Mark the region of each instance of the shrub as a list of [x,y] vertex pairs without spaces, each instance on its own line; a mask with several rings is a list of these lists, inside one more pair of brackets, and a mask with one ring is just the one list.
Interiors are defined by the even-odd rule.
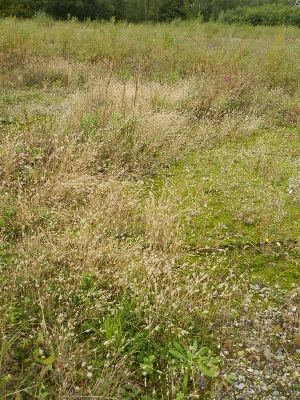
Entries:
[[219,18],[221,21],[226,22],[231,24],[236,23],[243,23],[250,24],[254,26],[261,25],[273,26],[278,25],[289,25],[300,26],[300,8],[292,6],[282,5],[276,5],[266,4],[266,5],[255,7],[238,7],[234,9],[228,10],[221,14]]

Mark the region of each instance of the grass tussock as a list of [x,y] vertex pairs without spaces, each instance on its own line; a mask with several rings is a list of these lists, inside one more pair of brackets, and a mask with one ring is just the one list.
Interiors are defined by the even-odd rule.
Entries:
[[[0,20],[1,30],[0,51],[1,68],[0,123],[0,368],[0,392],[3,399],[48,399],[60,398],[143,399],[224,398],[230,392],[232,367],[226,358],[226,351],[238,358],[232,349],[240,340],[239,322],[249,317],[248,294],[253,283],[282,288],[284,295],[276,304],[283,307],[286,333],[291,338],[287,350],[291,359],[298,363],[299,332],[296,282],[299,277],[299,147],[300,96],[299,87],[299,32],[294,28],[233,27],[216,24],[197,25],[193,22],[136,26],[125,24],[5,20]],[[264,303],[254,301],[253,310],[264,309]]]

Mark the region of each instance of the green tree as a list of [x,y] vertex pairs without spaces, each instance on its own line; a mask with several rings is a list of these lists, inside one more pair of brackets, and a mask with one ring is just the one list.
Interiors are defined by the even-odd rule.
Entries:
[[33,16],[37,12],[45,9],[47,5],[47,0],[42,0],[38,1],[32,0],[0,0],[0,16],[6,17],[11,16],[15,16],[19,18],[29,18]]
[[99,12],[100,8],[100,4],[104,7],[104,2],[99,3],[98,0],[49,0],[48,6],[46,10],[51,15],[55,17],[55,18],[64,19],[68,18],[69,16],[78,18],[79,20],[83,20],[87,18],[96,19],[94,18],[100,17]]
[[108,20],[113,16],[115,15],[115,7],[112,1],[110,0],[97,0],[96,3],[96,10],[95,17],[99,19]]
[[164,0],[159,10],[159,21],[170,21],[177,18],[186,19],[186,13],[185,4],[184,0]]

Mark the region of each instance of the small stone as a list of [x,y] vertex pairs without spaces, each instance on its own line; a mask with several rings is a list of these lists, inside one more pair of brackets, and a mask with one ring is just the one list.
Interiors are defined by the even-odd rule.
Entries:
[[243,390],[244,386],[245,387],[244,383],[239,383],[239,384],[235,386],[238,390]]
[[284,351],[285,350],[281,347],[279,347],[277,351],[278,354],[282,354]]
[[279,396],[280,394],[276,389],[273,393],[273,396]]
[[238,351],[237,354],[239,357],[243,357],[245,353],[245,352],[241,350],[242,351]]

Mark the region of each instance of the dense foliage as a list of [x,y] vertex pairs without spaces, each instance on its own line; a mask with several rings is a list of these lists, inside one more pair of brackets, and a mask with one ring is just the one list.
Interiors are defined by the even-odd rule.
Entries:
[[296,7],[283,5],[279,5],[275,8],[272,4],[265,4],[267,5],[256,7],[238,7],[234,9],[227,10],[224,14],[220,15],[220,20],[230,23],[247,23],[255,26],[258,25],[266,25],[270,26],[281,25],[291,25],[300,26],[300,7]]
[[278,5],[287,5],[294,6],[294,0],[195,0],[191,6],[191,10],[194,15],[199,9],[204,20],[212,19],[216,21],[221,13],[221,15],[228,10],[233,10],[242,7],[259,7],[264,6],[269,4],[273,6],[276,11]]
[[189,8],[188,2],[184,0],[37,0],[0,0],[0,15],[5,16],[9,16],[13,15],[21,18],[32,17],[35,13],[43,11],[58,19],[67,19],[73,17],[83,20],[88,18],[95,19],[102,19],[107,20],[111,18],[133,22],[152,20],[169,20],[177,18],[184,19]]
[[[89,18],[107,20],[113,19],[117,20],[126,20],[130,22],[151,21],[169,21],[175,19],[185,19],[191,17],[196,17],[201,14],[201,18],[205,21],[218,19],[220,16],[224,21],[233,22],[249,22],[253,24],[263,24],[272,25],[285,23],[286,24],[299,25],[298,21],[299,9],[295,8],[293,0],[179,0],[0,0],[0,16],[16,16],[22,18],[29,18],[40,12],[45,12],[57,19],[64,19],[75,18],[82,20]],[[282,6],[290,6],[285,8]]]

